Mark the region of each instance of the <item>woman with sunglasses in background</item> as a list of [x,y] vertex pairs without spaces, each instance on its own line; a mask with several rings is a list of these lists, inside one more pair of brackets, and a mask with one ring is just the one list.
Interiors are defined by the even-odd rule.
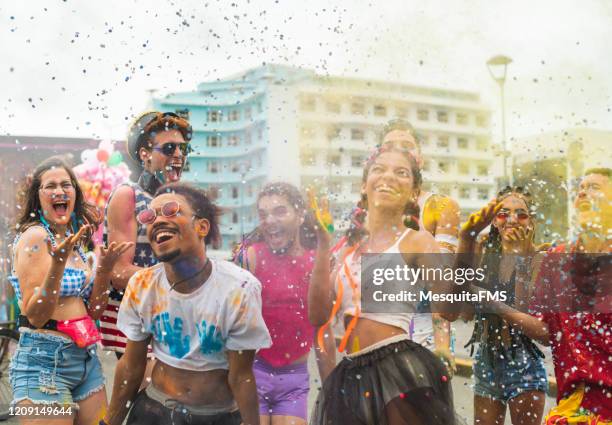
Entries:
[[259,397],[260,419],[262,425],[305,425],[307,418],[307,406],[309,387],[309,378],[307,359],[314,340],[314,329],[308,320],[307,308],[308,288],[314,260],[316,241],[313,218],[308,214],[304,199],[297,188],[287,183],[270,183],[264,187],[258,196],[257,205],[260,225],[243,242],[235,257],[234,261],[254,274],[262,285],[262,313],[273,342],[272,347],[258,351],[254,364],[254,369]]
[[[361,296],[367,283],[361,281],[362,258],[364,254],[373,253],[399,256],[406,265],[413,267],[437,267],[439,248],[433,236],[426,231],[419,230],[417,197],[421,183],[421,175],[416,161],[409,151],[386,144],[376,150],[365,164],[362,181],[361,198],[353,220],[347,232],[347,243],[338,254],[339,260],[334,268],[330,267],[330,236],[321,226],[317,226],[318,245],[309,292],[309,319],[314,326],[322,326],[318,340],[322,340],[328,326],[337,315],[346,330],[338,350],[348,353],[325,380],[317,401],[311,423],[317,425],[371,425],[453,425],[455,421],[451,387],[448,373],[442,362],[430,351],[410,339],[410,323],[418,307],[418,301],[401,303],[402,312],[374,313],[362,311]],[[459,286],[435,282],[433,292],[453,293]],[[437,309],[440,305],[436,302],[432,305]],[[384,261],[390,257],[379,257]]]
[[[471,338],[466,347],[478,343],[479,347],[473,367],[474,375],[474,416],[476,425],[499,425],[504,423],[508,404],[513,424],[539,425],[542,420],[547,382],[542,353],[530,338],[506,322],[498,315],[477,310],[475,327]],[[496,198],[496,211],[479,216],[488,218],[477,223],[468,222],[461,231],[464,236],[468,234],[477,235],[491,223],[490,230],[480,249],[474,245],[471,249],[482,256],[480,262],[486,269],[486,288],[491,291],[506,291],[508,304],[520,307],[527,306],[530,288],[528,284],[517,279],[517,270],[521,267],[531,267],[528,260],[537,252],[534,245],[535,227],[533,205],[530,195],[521,188],[505,187]],[[459,252],[466,252],[463,248]]]
[[113,243],[107,248],[101,248],[95,271],[91,270],[82,248],[97,226],[99,217],[94,207],[86,203],[72,171],[60,158],[53,157],[38,165],[22,194],[24,199],[16,227],[18,232],[13,245],[13,269],[9,279],[15,290],[22,314],[18,322],[21,337],[10,367],[10,380],[13,392],[12,414],[19,415],[22,424],[39,423],[41,416],[57,419],[52,423],[72,424],[76,413],[76,424],[91,424],[95,418],[100,419],[105,412],[107,403],[101,366],[96,354],[96,343],[100,338],[94,322],[104,310],[108,297],[107,293],[112,269],[119,256],[130,247],[129,243]]
[[[180,180],[190,148],[189,143],[192,136],[191,126],[186,120],[173,113],[165,113],[150,111],[140,115],[131,126],[127,138],[127,151],[132,161],[138,165],[139,175],[136,183],[128,183],[118,186],[110,196],[105,215],[104,240],[110,242],[131,242],[135,244],[123,254],[117,263],[114,272],[108,306],[101,319],[102,344],[106,350],[115,351],[118,359],[125,350],[126,338],[116,327],[117,313],[128,281],[132,275],[143,268],[149,267],[157,263],[146,236],[146,228],[135,219],[139,213],[147,209],[156,190],[163,184]],[[145,379],[150,376],[151,361]]]

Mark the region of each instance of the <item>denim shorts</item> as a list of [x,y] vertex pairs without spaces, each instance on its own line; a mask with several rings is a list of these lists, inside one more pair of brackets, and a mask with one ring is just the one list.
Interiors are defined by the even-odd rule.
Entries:
[[104,378],[100,362],[96,353],[96,346],[92,345],[86,348],[79,348],[69,338],[51,334],[29,331],[21,332],[19,344],[11,361],[9,372],[13,396],[12,407],[24,400],[37,404],[68,406],[78,409],[77,402],[84,400],[94,393],[104,389]]
[[489,345],[481,343],[479,347],[473,367],[474,379],[474,393],[479,396],[491,398],[505,403],[526,391],[538,391],[545,392],[547,388],[547,376],[542,359],[532,354],[523,346],[516,347],[513,354],[511,350],[507,350],[507,355],[496,352],[491,353]]

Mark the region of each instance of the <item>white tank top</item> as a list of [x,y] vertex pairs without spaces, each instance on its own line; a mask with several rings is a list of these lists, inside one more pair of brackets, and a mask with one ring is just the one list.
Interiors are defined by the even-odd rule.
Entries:
[[[338,284],[342,283],[342,304],[340,310],[343,313],[340,321],[344,326],[344,317],[348,315],[353,316],[357,315],[357,307],[359,310],[359,317],[400,328],[410,335],[411,331],[411,324],[414,313],[367,313],[361,312],[361,260],[354,258],[355,250],[345,257],[345,262],[349,270],[352,277],[352,282],[356,283],[356,288],[352,287],[350,279],[346,275],[344,268],[344,264],[340,263],[335,291],[339,291]],[[399,244],[412,229],[406,229],[393,245],[383,252],[385,254],[400,254]],[[414,312],[418,311],[416,303],[414,306]]]

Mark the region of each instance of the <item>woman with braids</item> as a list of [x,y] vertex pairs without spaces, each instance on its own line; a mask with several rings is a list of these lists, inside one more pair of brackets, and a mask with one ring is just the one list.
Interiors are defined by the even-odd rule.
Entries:
[[96,343],[100,338],[94,322],[103,312],[107,302],[111,271],[118,258],[131,244],[112,244],[106,249],[101,249],[95,270],[91,270],[83,249],[99,222],[99,217],[94,207],[86,203],[73,172],[60,158],[52,157],[37,166],[23,193],[24,200],[16,227],[18,232],[13,245],[13,270],[9,278],[16,292],[22,314],[19,318],[20,342],[10,365],[10,378],[13,395],[13,405],[17,408],[28,408],[32,416],[20,416],[21,424],[40,423],[41,415],[46,415],[55,424],[95,424],[104,415],[107,403],[101,366],[96,353]]
[[[542,353],[530,338],[495,314],[482,312],[478,306],[473,334],[466,347],[479,344],[474,365],[474,416],[476,425],[486,425],[503,424],[508,405],[513,424],[538,425],[542,420],[547,382]],[[505,187],[496,198],[497,210],[478,224],[476,231],[471,227],[462,229],[462,233],[471,232],[476,234],[490,223],[490,231],[481,248],[472,248],[482,255],[481,265],[486,269],[486,279],[483,283],[489,291],[506,291],[508,304],[522,308],[527,305],[529,294],[529,285],[517,278],[517,268],[529,266],[521,261],[533,257],[536,251],[534,246],[535,226],[531,196],[520,187]]]
[[308,288],[314,260],[316,241],[313,219],[307,212],[304,200],[298,189],[289,183],[268,183],[258,195],[257,205],[260,225],[245,239],[234,260],[255,275],[262,285],[262,313],[273,342],[272,347],[258,351],[254,364],[254,368],[259,398],[260,420],[263,425],[306,425],[309,382],[307,360],[314,338],[314,330],[307,317]]
[[[416,302],[402,304],[403,313],[365,313],[361,307],[361,264],[363,255],[369,253],[397,254],[409,266],[433,267],[432,253],[439,253],[438,246],[430,233],[418,230],[416,197],[421,183],[421,175],[414,157],[406,150],[384,144],[375,151],[365,164],[362,181],[360,208],[356,218],[348,230],[346,246],[338,253],[338,265],[330,267],[330,236],[321,226],[317,226],[318,245],[309,293],[309,319],[314,326],[323,326],[318,336],[321,342],[329,324],[338,315],[346,330],[338,350],[348,353],[327,378],[318,397],[311,423],[317,425],[405,425],[451,425],[455,423],[451,387],[444,365],[436,356],[422,346],[409,339],[411,319],[417,308]],[[436,282],[434,290],[451,292],[450,285]]]
[[[460,209],[458,203],[450,197],[419,189],[417,200],[419,208],[419,223],[422,229],[432,234],[439,246],[441,253],[454,253],[457,247],[460,218]],[[419,314],[414,316],[411,328],[412,339],[431,350],[445,362],[451,374],[455,372],[455,361],[451,341],[451,327],[449,322],[445,320],[436,313],[432,314],[429,303],[425,301],[419,304]],[[395,119],[388,122],[383,129],[381,135],[382,143],[400,147],[409,151],[415,158],[421,170],[425,161],[422,154],[420,139],[413,126],[407,120]]]

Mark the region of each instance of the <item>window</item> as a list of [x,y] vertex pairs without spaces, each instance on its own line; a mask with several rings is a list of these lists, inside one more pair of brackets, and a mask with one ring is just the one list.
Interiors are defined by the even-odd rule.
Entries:
[[340,137],[341,128],[340,127],[332,126],[333,127],[328,127],[327,132],[327,138],[328,140],[332,140]]
[[236,186],[232,186],[232,197],[233,199],[237,199],[239,196],[239,191],[237,187]]
[[429,145],[429,136],[426,135],[422,135],[419,139],[418,141],[421,148]]
[[399,118],[406,118],[408,114],[408,109],[405,107],[396,107],[396,116]]
[[342,182],[336,181],[337,182],[332,182],[330,186],[330,191],[334,194],[340,194],[342,191]]
[[439,161],[438,163],[438,167],[439,171],[443,173],[447,173],[450,167],[450,163],[447,161]]
[[222,121],[222,111],[216,110],[211,110],[213,111],[208,111],[207,116],[207,121],[210,122],[218,122]]
[[239,137],[236,135],[232,135],[228,137],[228,146],[238,146],[239,144]]
[[258,140],[262,141],[263,139],[263,130],[262,128],[258,128]]
[[316,102],[314,97],[308,96],[306,97],[302,97],[300,103],[300,107],[302,111],[306,111],[310,112],[315,111],[316,106]]
[[228,120],[231,121],[237,121],[240,119],[239,115],[240,115],[238,110],[231,110],[229,114]]
[[218,173],[218,163],[214,161],[208,163],[208,172],[213,173]]
[[375,105],[374,108],[374,115],[377,116],[386,116],[387,114],[387,108],[383,105]]
[[467,125],[468,123],[468,117],[467,113],[459,112],[456,116],[456,123],[459,125]]
[[488,188],[479,188],[478,191],[478,199],[481,200],[488,200],[489,198],[489,192]]
[[451,187],[448,185],[440,185],[439,188],[438,192],[442,195],[450,196],[451,194]]
[[363,115],[365,110],[365,106],[363,103],[359,102],[353,102],[351,105],[351,113],[357,115]]
[[468,149],[469,147],[469,142],[467,138],[461,137],[457,139],[457,143],[458,149]]
[[231,172],[233,172],[235,173],[240,171],[240,167],[238,163],[234,162],[232,162],[231,165]]
[[479,127],[486,127],[487,123],[487,119],[485,115],[481,114],[477,114],[479,115],[476,115],[476,125]]
[[328,101],[326,105],[326,109],[328,112],[335,113],[340,113],[340,109],[341,109],[340,105],[338,102]]
[[235,212],[233,212],[232,215],[232,223],[236,224],[237,222],[238,224],[238,214]]
[[489,144],[487,139],[483,138],[479,138],[476,143],[476,146],[477,150],[482,151],[487,151],[489,147]]
[[178,116],[186,120],[189,120],[190,114],[189,109],[185,108],[183,109],[176,109],[175,112]]
[[458,170],[459,174],[465,175],[469,174],[470,170],[470,165],[469,163],[464,161],[460,161],[458,164]]
[[340,166],[341,162],[341,158],[340,155],[331,154],[333,155],[328,155],[328,165],[336,166]]
[[489,172],[488,166],[483,164],[481,164],[477,166],[477,174],[480,176],[487,176]]
[[462,198],[467,199],[471,198],[471,188],[464,186],[463,186],[459,188],[459,197]]
[[250,145],[252,141],[252,138],[251,133],[248,129],[245,133],[245,143],[246,145]]
[[219,188],[216,186],[209,186],[205,191],[208,198],[212,201],[214,201],[218,199],[219,197]]
[[306,166],[308,166],[315,165],[316,161],[316,157],[314,153],[312,152],[306,152],[301,155],[301,165]]
[[426,172],[428,172],[430,170],[431,166],[430,162],[426,160],[423,162],[423,166],[422,170]]
[[248,120],[252,119],[252,111],[251,107],[247,107],[245,110],[245,119],[249,119]]
[[426,121],[429,120],[429,110],[425,109],[418,109],[417,112],[417,119],[422,121]]
[[437,147],[442,148],[448,148],[449,146],[449,137],[447,136],[438,136],[437,145]]
[[363,165],[363,159],[361,156],[357,155],[353,155],[351,158],[351,166],[354,167],[362,167]]
[[441,123],[447,123],[448,121],[448,113],[445,111],[438,111],[437,114],[437,121]]
[[359,129],[351,129],[351,139],[354,140],[364,140],[365,138],[364,131]]
[[220,144],[219,137],[217,136],[207,136],[207,146],[210,147],[218,147]]

